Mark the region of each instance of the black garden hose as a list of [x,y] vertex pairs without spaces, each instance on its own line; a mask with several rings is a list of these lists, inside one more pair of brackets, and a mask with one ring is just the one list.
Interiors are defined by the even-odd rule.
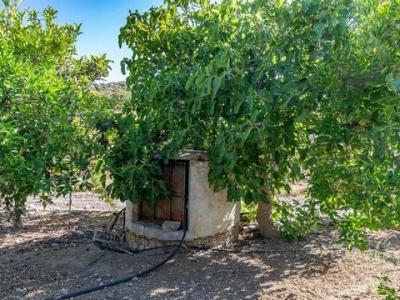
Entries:
[[[122,213],[126,211],[126,208],[124,208],[119,211],[119,212],[115,214],[112,222],[108,229],[110,230],[114,230],[113,229],[119,218],[121,214]],[[123,226],[125,227],[125,216],[124,218],[124,222]]]
[[50,297],[45,300],[57,300],[68,299],[79,296],[87,294],[123,283],[131,281],[131,280],[140,278],[145,276],[158,269],[166,263],[173,258],[180,249],[183,243],[186,236],[187,230],[185,226],[182,237],[180,241],[172,253],[170,254],[163,260],[150,268],[145,270],[138,273],[133,274],[99,285],[92,287],[81,289],[67,294],[59,297]]

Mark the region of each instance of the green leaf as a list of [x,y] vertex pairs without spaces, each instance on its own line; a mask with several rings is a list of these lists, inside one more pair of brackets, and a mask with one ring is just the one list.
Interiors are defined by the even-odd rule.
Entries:
[[390,83],[392,84],[390,84],[392,89],[396,92],[400,92],[400,77],[397,78]]
[[212,85],[213,95],[213,97],[214,99],[219,90],[221,86],[222,82],[222,78],[217,76],[213,78]]
[[190,76],[186,83],[185,88],[188,92],[190,90],[195,80],[195,76],[191,75],[193,76]]
[[237,99],[234,103],[234,108],[233,110],[236,115],[239,112],[240,108],[244,101],[244,98],[241,97]]
[[314,30],[318,37],[321,37],[326,27],[326,24],[324,23],[319,23],[315,26]]

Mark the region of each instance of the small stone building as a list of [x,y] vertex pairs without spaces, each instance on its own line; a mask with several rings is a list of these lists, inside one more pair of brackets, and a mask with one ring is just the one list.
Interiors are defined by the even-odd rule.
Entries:
[[240,203],[227,202],[227,191],[214,192],[208,181],[209,167],[207,157],[205,152],[189,150],[184,152],[175,159],[163,166],[163,173],[170,196],[166,199],[159,199],[154,207],[149,206],[144,202],[137,204],[126,202],[126,238],[130,247],[140,249],[175,243],[181,239],[185,228],[187,229],[185,243],[201,246],[211,246],[229,243],[237,239],[240,214]]

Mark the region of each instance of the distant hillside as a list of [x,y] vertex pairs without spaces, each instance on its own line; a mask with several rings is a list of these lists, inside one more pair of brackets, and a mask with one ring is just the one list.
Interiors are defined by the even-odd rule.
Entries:
[[111,99],[120,100],[129,100],[131,97],[131,93],[128,88],[125,82],[121,81],[121,82],[98,83],[94,83],[93,88],[98,94]]

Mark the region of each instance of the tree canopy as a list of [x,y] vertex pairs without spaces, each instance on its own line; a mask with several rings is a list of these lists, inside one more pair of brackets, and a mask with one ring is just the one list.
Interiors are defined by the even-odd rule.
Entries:
[[89,116],[91,95],[89,88],[90,83],[108,74],[108,61],[105,56],[77,57],[75,46],[80,31],[80,25],[76,24],[58,25],[55,21],[57,11],[49,7],[41,13],[33,10],[19,10],[17,2],[3,0],[4,8],[0,10],[0,188],[0,203],[6,204],[19,224],[27,196],[39,196],[44,204],[49,203],[51,195],[64,195],[79,184],[85,184],[85,177],[83,173],[87,169],[93,149],[93,137],[90,127],[83,121]]
[[227,189],[229,200],[251,202],[270,201],[269,197],[284,189],[290,190],[290,183],[306,177],[310,185],[308,205],[313,213],[328,215],[341,230],[343,239],[359,246],[366,245],[361,234],[367,229],[378,229],[400,225],[399,139],[400,45],[400,4],[397,0],[379,1],[335,0],[251,1],[167,0],[164,5],[143,13],[131,12],[120,34],[120,42],[132,49],[132,57],[122,61],[122,68],[129,71],[128,83],[132,90],[132,98],[116,121],[116,138],[105,160],[105,167],[114,179],[108,189],[110,195],[121,200],[138,201],[145,195],[148,201],[154,201],[164,190],[158,162],[154,160],[153,154],[160,151],[164,160],[172,158],[181,150],[187,148],[207,150],[210,161],[209,181],[215,190]]

